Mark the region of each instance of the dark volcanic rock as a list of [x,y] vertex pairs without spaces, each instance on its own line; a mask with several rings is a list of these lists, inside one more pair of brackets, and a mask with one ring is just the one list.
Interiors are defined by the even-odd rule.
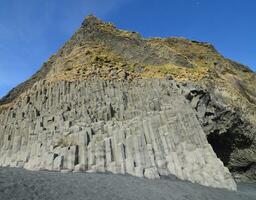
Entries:
[[[63,47],[45,63],[35,75],[9,92],[7,96],[0,100],[0,141],[2,165],[38,167],[60,170],[81,170],[77,165],[85,158],[76,159],[81,152],[91,153],[89,169],[87,164],[83,166],[83,170],[94,170],[105,169],[106,165],[101,161],[109,159],[108,167],[113,171],[125,172],[129,167],[133,169],[132,174],[142,176],[155,177],[172,171],[180,175],[180,169],[183,178],[189,180],[201,164],[188,167],[189,171],[183,167],[195,161],[188,159],[198,156],[198,150],[206,149],[202,161],[205,165],[207,173],[212,173],[210,169],[213,164],[205,160],[211,158],[221,168],[219,176],[209,178],[211,185],[218,185],[219,180],[230,180],[229,173],[223,166],[223,162],[238,180],[255,180],[255,165],[256,155],[255,151],[256,103],[256,75],[245,66],[229,60],[220,55],[212,45],[204,42],[191,41],[183,38],[170,38],[162,39],[158,38],[144,39],[140,34],[117,29],[113,24],[103,22],[93,16],[88,16],[81,27]],[[129,152],[126,148],[127,143],[126,138],[130,134],[137,142],[138,148]],[[192,181],[196,180],[205,185],[209,184],[203,169],[199,176],[193,176]],[[135,156],[141,166],[136,162],[127,161],[128,167],[124,165],[127,153]],[[222,162],[218,161],[208,144],[205,137],[201,138],[202,129],[206,135],[215,152]],[[126,130],[113,140],[113,128],[120,130]],[[152,132],[154,136],[152,140],[143,139],[146,132]],[[181,99],[177,107],[172,100],[176,97]],[[171,161],[169,155],[175,156],[174,160],[182,160],[177,163]],[[170,138],[173,133],[176,137],[166,141],[160,137]],[[137,132],[142,133],[142,139],[137,138]],[[102,148],[102,142],[107,143],[108,148]],[[112,140],[118,141],[112,148]],[[190,156],[183,156],[190,152],[195,152]],[[145,161],[152,160],[153,166]],[[121,160],[119,164],[112,163],[117,160]],[[83,139],[76,136],[81,133]],[[171,145],[171,141],[176,141],[175,145]],[[194,136],[185,137],[187,133]],[[167,163],[175,163],[174,167]],[[111,151],[118,149],[116,154]],[[142,85],[131,84],[138,82]],[[182,90],[185,98],[181,97]],[[161,116],[159,121],[156,116]],[[106,131],[106,126],[111,127]],[[178,145],[176,140],[178,136]]]
[[256,128],[245,119],[244,120],[243,115],[239,109],[232,110],[231,108],[215,99],[210,93],[197,86],[187,84],[184,88],[186,98],[188,99],[196,111],[201,124],[207,136],[209,142],[217,155],[230,170],[237,180],[252,181],[256,179],[256,173],[255,169],[256,159],[256,142],[255,138],[256,134]]

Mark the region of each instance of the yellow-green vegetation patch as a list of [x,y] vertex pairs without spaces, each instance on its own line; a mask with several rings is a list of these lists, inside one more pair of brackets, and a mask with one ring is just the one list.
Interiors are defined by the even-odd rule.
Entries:
[[148,66],[145,67],[145,71],[142,73],[142,77],[145,78],[165,78],[168,74],[172,75],[175,79],[180,80],[191,80],[198,81],[207,76],[208,68],[202,67],[186,68],[182,67],[172,64],[165,64],[167,65]]

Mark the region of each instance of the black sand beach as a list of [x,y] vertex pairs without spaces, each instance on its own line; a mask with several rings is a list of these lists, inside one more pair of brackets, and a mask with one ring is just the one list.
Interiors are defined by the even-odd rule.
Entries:
[[0,200],[168,200],[223,200],[256,200],[256,184],[238,184],[238,192],[231,192],[226,190],[209,188],[183,181],[178,180],[174,178],[166,178],[159,180],[151,180],[138,178],[130,176],[107,174],[72,173],[63,173],[40,171],[41,172],[29,171],[23,169],[9,168],[0,168]]

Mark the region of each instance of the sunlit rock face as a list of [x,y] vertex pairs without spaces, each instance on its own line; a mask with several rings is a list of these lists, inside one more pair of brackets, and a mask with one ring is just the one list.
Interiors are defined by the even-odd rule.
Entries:
[[236,186],[228,170],[216,156],[212,148],[208,143],[204,132],[198,120],[194,111],[187,100],[180,93],[182,92],[175,81],[145,80],[139,80],[128,83],[124,81],[105,81],[94,79],[87,82],[83,81],[68,82],[64,81],[48,85],[40,81],[29,90],[7,111],[1,114],[1,152],[0,164],[4,166],[23,167],[33,170],[77,171],[100,172],[110,172],[131,175],[153,179],[173,174],[182,179],[208,186],[225,188],[235,190]]
[[157,38],[145,39],[137,33],[117,29],[113,24],[103,22],[93,16],[88,16],[81,27],[63,47],[47,61],[35,75],[9,92],[0,102],[0,166],[23,167],[27,169],[38,170],[99,172],[111,172],[155,179],[172,174],[181,179],[209,186],[236,190],[236,185],[229,171],[239,180],[255,180],[256,152],[255,130],[256,120],[256,96],[255,91],[256,75],[246,67],[225,58],[219,54],[213,46],[207,43],[187,40],[183,38]]

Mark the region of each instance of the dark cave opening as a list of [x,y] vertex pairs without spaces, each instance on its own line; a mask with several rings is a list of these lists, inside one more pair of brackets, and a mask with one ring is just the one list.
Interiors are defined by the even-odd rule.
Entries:
[[244,135],[241,130],[238,130],[233,128],[223,133],[219,133],[219,130],[216,130],[208,135],[207,138],[208,141],[211,145],[218,158],[223,162],[225,166],[230,167],[228,168],[232,171],[245,171],[249,169],[251,167],[248,165],[242,167],[240,166],[229,166],[230,160],[231,155],[233,151],[238,150],[246,149],[250,147],[253,143],[253,139]]
[[207,137],[208,141],[211,145],[218,158],[223,162],[225,166],[228,165],[228,164],[230,160],[230,156],[234,149],[234,134],[228,133],[229,132],[220,134],[218,130],[213,131],[215,132],[210,133]]

